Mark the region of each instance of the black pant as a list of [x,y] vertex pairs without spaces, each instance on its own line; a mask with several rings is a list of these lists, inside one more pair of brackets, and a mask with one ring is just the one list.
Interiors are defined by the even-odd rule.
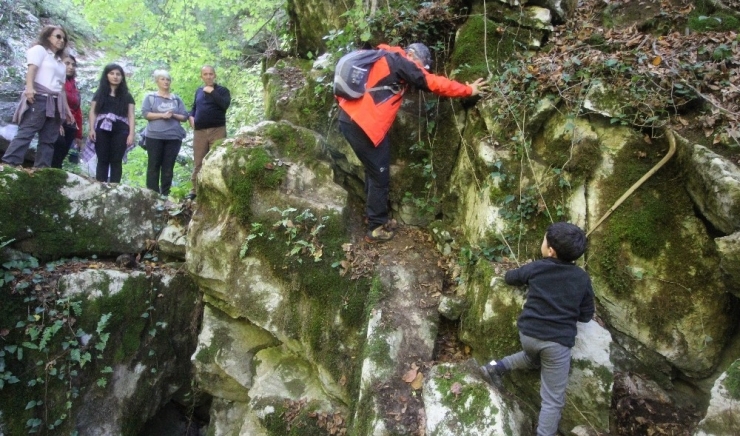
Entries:
[[64,132],[64,136],[59,135],[54,145],[54,153],[52,158],[51,167],[56,168],[62,168],[62,164],[74,142],[77,132],[77,128],[73,125],[63,124]]
[[146,142],[146,148],[148,156],[147,174],[146,181],[147,188],[163,195],[168,195],[172,184],[174,166],[181,147],[182,139],[158,139],[147,137]]
[[122,162],[127,147],[126,142],[129,132],[129,126],[125,123],[118,121],[114,121],[112,131],[102,130],[99,127],[95,129],[96,135],[95,148],[97,157],[96,180],[103,182],[120,183],[122,175]]
[[342,133],[365,168],[366,213],[368,218],[368,229],[372,230],[386,223],[389,218],[389,210],[388,203],[389,199],[390,167],[390,143],[387,134],[376,148],[372,142],[361,128],[354,122],[339,121],[339,128]]

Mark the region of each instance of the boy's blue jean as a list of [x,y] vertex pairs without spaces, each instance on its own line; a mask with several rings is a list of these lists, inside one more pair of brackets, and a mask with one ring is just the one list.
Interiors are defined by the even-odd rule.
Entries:
[[507,370],[524,369],[535,369],[540,368],[541,384],[540,392],[542,403],[538,421],[537,436],[551,436],[556,435],[561,415],[565,402],[565,393],[568,381],[571,358],[571,349],[556,342],[544,341],[521,334],[519,334],[523,350],[519,352],[501,359]]

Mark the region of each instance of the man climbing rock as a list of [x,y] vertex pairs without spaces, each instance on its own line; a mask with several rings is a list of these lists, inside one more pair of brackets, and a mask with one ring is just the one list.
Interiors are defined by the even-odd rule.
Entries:
[[466,97],[478,95],[488,87],[482,77],[471,84],[464,84],[428,72],[431,65],[431,52],[423,43],[413,43],[405,49],[382,44],[377,47],[385,53],[369,68],[365,93],[358,99],[348,99],[337,96],[339,107],[339,126],[340,130],[365,168],[365,182],[367,229],[365,239],[368,243],[387,241],[393,238],[394,232],[389,222],[388,202],[390,177],[389,171],[390,161],[390,146],[388,132],[394,121],[408,85],[446,97]]

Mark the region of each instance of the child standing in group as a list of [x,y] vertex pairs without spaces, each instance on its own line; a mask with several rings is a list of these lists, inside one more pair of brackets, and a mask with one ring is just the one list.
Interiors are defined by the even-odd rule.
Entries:
[[544,258],[505,273],[505,282],[510,285],[528,285],[527,298],[517,324],[523,350],[499,360],[493,360],[481,367],[483,374],[490,383],[501,386],[501,375],[511,370],[522,369],[540,369],[541,384],[540,393],[542,402],[537,431],[537,436],[551,436],[556,434],[565,402],[565,393],[568,381],[571,357],[571,349],[574,345],[577,332],[576,322],[589,322],[594,314],[594,295],[589,275],[574,263],[585,251],[587,244],[586,236],[583,230],[571,223],[559,222],[549,226],[543,239],[541,251]]

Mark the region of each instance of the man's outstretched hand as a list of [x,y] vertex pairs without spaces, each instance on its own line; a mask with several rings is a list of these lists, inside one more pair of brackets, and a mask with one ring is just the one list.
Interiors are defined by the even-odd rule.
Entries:
[[472,88],[472,96],[475,96],[485,92],[490,92],[490,85],[482,77],[472,83],[466,82],[466,84]]

